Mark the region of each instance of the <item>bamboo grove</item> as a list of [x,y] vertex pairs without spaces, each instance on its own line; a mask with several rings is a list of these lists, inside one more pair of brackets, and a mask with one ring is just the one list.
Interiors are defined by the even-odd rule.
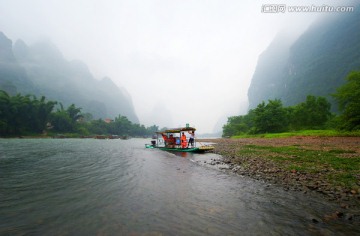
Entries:
[[133,123],[124,116],[120,115],[110,122],[106,122],[101,119],[92,119],[92,115],[88,113],[81,113],[81,108],[77,107],[73,104],[65,109],[61,103],[54,101],[48,101],[43,95],[40,99],[32,95],[24,95],[18,94],[12,97],[4,91],[0,90],[0,136],[5,137],[22,135],[55,134],[60,134],[68,133],[82,135],[108,135],[106,134],[117,135],[142,136],[149,135],[158,130],[156,125],[147,128],[143,125]]

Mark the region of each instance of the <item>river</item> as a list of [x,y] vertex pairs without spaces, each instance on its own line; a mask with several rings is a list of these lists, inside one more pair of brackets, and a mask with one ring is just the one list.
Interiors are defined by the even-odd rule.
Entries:
[[204,161],[219,157],[214,154],[175,154],[152,149],[145,149],[144,144],[150,141],[145,139],[113,140],[79,139],[0,139],[0,235],[346,235],[360,233],[359,227],[350,223],[339,221],[323,222],[324,214],[336,212],[337,206],[324,200],[301,193],[286,191],[279,187],[221,170],[210,165],[205,165]]

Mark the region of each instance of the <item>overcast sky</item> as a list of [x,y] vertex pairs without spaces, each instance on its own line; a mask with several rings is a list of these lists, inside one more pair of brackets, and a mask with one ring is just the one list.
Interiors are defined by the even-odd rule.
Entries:
[[323,1],[271,0],[30,0],[0,0],[0,28],[13,42],[21,37],[28,45],[40,39],[50,39],[60,50],[67,60],[78,59],[84,61],[97,79],[108,76],[118,85],[125,88],[132,97],[134,107],[141,124],[148,126],[155,124],[168,127],[183,126],[187,123],[197,128],[200,133],[212,132],[219,119],[225,121],[227,116],[243,114],[247,112],[247,91],[259,56],[266,48],[277,33],[284,29],[300,32],[304,30],[314,18],[328,13],[262,13],[263,4],[312,5],[338,5],[340,1],[334,0]]

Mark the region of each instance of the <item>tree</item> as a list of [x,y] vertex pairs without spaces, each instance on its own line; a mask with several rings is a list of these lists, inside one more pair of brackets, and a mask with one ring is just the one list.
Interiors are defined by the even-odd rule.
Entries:
[[73,123],[77,122],[79,119],[83,118],[83,114],[82,116],[81,111],[82,108],[77,108],[76,109],[75,104],[71,104],[67,109],[67,112],[69,116]]
[[276,99],[274,100],[269,100],[267,105],[265,102],[260,103],[254,110],[254,127],[256,133],[269,133],[282,132],[288,129],[288,116],[286,111],[283,107],[281,100]]
[[320,129],[325,127],[327,121],[330,119],[331,115],[330,108],[331,110],[331,104],[323,97],[317,97],[310,95],[308,95],[305,102],[301,103],[297,105],[291,109],[291,127],[297,130],[304,129]]
[[59,110],[51,115],[51,123],[53,127],[53,130],[57,132],[72,132],[74,129],[72,121],[68,114],[64,111],[59,111]]
[[44,96],[39,100],[34,96],[29,95],[23,96],[20,94],[13,96],[9,96],[5,91],[0,91],[0,128],[1,134],[6,135],[15,135],[27,133],[40,133],[44,131],[50,115],[56,102],[50,101],[46,101],[46,98]]
[[53,101],[47,101],[43,95],[39,100],[36,96],[30,95],[23,96],[19,94],[11,96],[4,91],[0,90],[0,136],[18,135],[38,133],[42,133],[46,128],[48,122],[50,122],[55,132],[59,132],[76,133],[85,135],[92,134],[113,134],[122,135],[143,136],[158,131],[159,127],[155,125],[147,128],[143,125],[138,124],[134,124],[125,116],[120,115],[115,118],[114,122],[107,123],[101,119],[97,120],[92,120],[92,115],[86,112],[85,116],[81,113],[81,109],[72,104],[65,110],[61,102],[56,112],[53,112],[54,106],[58,103]]
[[39,101],[34,95],[33,97],[32,104],[33,104],[31,113],[30,122],[31,127],[33,127],[33,131],[39,133],[45,130],[47,122],[50,120],[50,116],[53,109],[57,102],[51,101],[45,102],[46,99],[43,95]]
[[254,121],[254,110],[249,110],[248,114],[244,115],[228,117],[228,119],[227,123],[223,127],[223,137],[227,137],[231,136],[238,135],[245,133],[247,133],[253,128],[254,124],[253,119]]
[[119,116],[115,118],[114,122],[111,123],[111,132],[112,134],[123,135],[129,135],[131,130],[132,130],[132,122],[128,120],[128,118],[124,116],[118,115]]
[[79,119],[83,117],[81,113],[81,108],[77,108],[74,104],[71,105],[65,110],[62,104],[60,103],[59,102],[60,107],[56,112],[52,114],[51,119],[51,123],[53,126],[54,131],[61,132],[75,132],[78,127],[77,123]]
[[347,77],[345,78],[347,82],[342,86],[338,88],[336,93],[333,95],[339,104],[339,108],[342,113],[340,116],[342,122],[341,129],[350,130],[360,130],[360,71],[355,71],[350,73],[349,73]]
[[7,134],[8,132],[9,127],[8,124],[8,117],[10,113],[10,98],[9,94],[4,91],[0,90],[0,134]]
[[154,125],[146,128],[147,132],[146,133],[150,135],[153,134],[154,134],[154,133],[159,131],[159,126]]
[[227,123],[223,126],[223,132],[222,136],[225,137],[230,137],[235,135],[238,134],[237,124],[238,126],[242,121],[242,116],[230,116],[232,117],[228,117]]
[[108,124],[103,120],[101,119],[97,119],[99,120],[92,120],[89,124],[88,129],[91,134],[97,134],[101,135],[105,134],[109,134],[108,128]]

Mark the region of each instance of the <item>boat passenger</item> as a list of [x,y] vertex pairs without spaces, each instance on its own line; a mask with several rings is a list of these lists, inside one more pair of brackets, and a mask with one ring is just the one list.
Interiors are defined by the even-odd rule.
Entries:
[[193,148],[194,145],[195,131],[190,132],[189,130],[190,135],[191,135],[189,139],[188,148],[189,146],[190,144]]
[[168,140],[168,143],[169,147],[173,147],[171,148],[175,147],[175,143],[176,141],[174,136],[173,138],[173,134],[170,134],[170,136]]
[[187,146],[187,139],[185,134],[183,133],[185,132],[182,132],[181,141],[181,146],[182,148],[186,148]]
[[164,140],[164,142],[165,146],[166,146],[168,142],[168,138],[167,135],[166,135],[163,133],[161,133],[162,137]]
[[180,147],[181,143],[180,137],[176,137],[175,139],[175,141],[176,139],[175,144],[177,148]]

